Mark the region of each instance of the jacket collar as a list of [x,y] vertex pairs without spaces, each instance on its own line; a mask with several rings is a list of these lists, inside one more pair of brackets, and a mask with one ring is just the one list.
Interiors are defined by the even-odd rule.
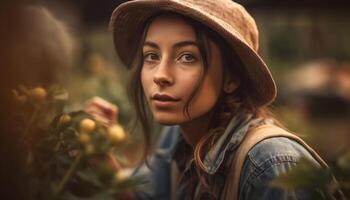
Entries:
[[218,140],[215,144],[208,152],[204,159],[204,169],[208,174],[212,174],[216,173],[218,169],[221,165],[225,157],[225,155],[228,149],[236,149],[242,141],[247,132],[249,128],[257,126],[265,121],[263,118],[253,118],[252,114],[244,112],[245,111],[240,111],[233,115],[224,132],[222,136]]
[[[210,149],[204,158],[203,164],[205,172],[209,174],[215,174],[223,162],[225,157],[226,152],[230,149],[236,149],[242,141],[247,132],[250,128],[255,127],[262,124],[273,123],[267,119],[259,118],[253,118],[252,114],[239,110],[233,116],[230,120],[223,134],[218,140]],[[192,164],[193,160],[193,154],[192,147],[185,142],[181,134],[180,133],[176,145],[173,149],[173,157],[176,161],[180,170],[183,171],[183,170],[187,171]],[[179,127],[177,127],[179,133],[180,132]]]

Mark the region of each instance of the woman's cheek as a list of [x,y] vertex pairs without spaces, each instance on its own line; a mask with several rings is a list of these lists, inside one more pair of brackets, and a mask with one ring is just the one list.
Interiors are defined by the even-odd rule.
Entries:
[[208,112],[213,109],[219,97],[221,89],[221,85],[219,80],[206,76],[202,83],[193,99],[190,104],[190,114],[191,114],[195,117],[197,117],[207,113]]

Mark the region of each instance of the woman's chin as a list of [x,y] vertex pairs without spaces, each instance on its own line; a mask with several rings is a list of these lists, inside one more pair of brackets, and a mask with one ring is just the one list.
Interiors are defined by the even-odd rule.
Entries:
[[157,122],[162,125],[168,126],[172,126],[181,124],[180,121],[168,119],[156,119]]
[[180,116],[180,114],[175,115],[165,114],[154,114],[154,120],[158,122],[158,123],[162,125],[166,125],[169,126],[182,124],[185,120],[186,121],[184,117]]

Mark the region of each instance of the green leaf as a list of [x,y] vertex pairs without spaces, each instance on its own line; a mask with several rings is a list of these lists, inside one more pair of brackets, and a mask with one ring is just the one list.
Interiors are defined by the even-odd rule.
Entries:
[[62,132],[62,134],[61,139],[66,141],[71,142],[75,141],[79,134],[78,133],[75,129],[66,129],[66,130]]
[[125,179],[127,180],[120,181],[116,181],[113,183],[113,187],[119,189],[121,189],[126,188],[131,189],[135,188],[139,186],[145,186],[149,181],[143,176],[135,176],[137,177],[132,177]]
[[85,170],[81,170],[77,172],[77,177],[81,179],[82,179],[82,180],[94,185],[94,186],[102,188],[104,185],[98,178],[98,177],[95,172],[90,169],[83,169]]
[[271,182],[269,186],[282,188],[289,191],[294,190],[298,188],[311,188],[315,189],[317,188],[322,190],[326,188],[328,183],[332,182],[332,176],[330,170],[321,168],[310,161],[306,159],[301,159],[299,164],[286,173],[281,175]]
[[343,155],[339,157],[337,161],[337,165],[342,169],[350,171],[350,151],[347,152]]
[[69,157],[66,155],[60,155],[59,157],[58,155],[56,159],[58,159],[56,160],[63,164],[69,166],[67,165],[71,165],[73,162],[73,160]]
[[53,99],[55,100],[64,101],[68,100],[69,96],[68,92],[66,91],[68,90],[64,90],[62,89],[58,91],[55,91],[54,95],[53,93]]
[[97,194],[90,198],[88,199],[91,200],[115,200],[115,198],[113,194],[108,192],[101,192]]

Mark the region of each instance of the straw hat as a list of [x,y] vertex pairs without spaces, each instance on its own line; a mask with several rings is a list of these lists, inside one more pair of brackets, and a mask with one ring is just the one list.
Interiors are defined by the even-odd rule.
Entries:
[[168,11],[178,13],[189,17],[200,22],[214,30],[226,40],[236,52],[244,64],[250,80],[256,94],[252,94],[254,99],[254,103],[258,106],[270,104],[274,99],[276,95],[276,87],[274,81],[268,68],[264,62],[257,53],[258,49],[258,31],[254,20],[246,10],[240,5],[230,0],[138,0],[134,0],[123,3],[116,8],[111,16],[110,27],[113,33],[113,37],[116,50],[122,62],[129,67],[138,44],[145,23],[148,18],[157,13],[163,11]]

